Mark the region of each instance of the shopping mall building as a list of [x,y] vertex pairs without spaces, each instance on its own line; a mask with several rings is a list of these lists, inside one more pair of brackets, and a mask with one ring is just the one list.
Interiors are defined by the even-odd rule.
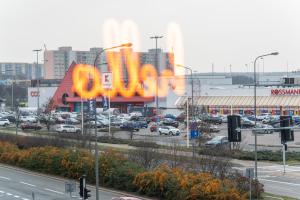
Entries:
[[[232,114],[254,114],[254,86],[229,85],[217,86],[219,87],[212,86],[202,87],[201,96],[194,96],[194,107],[203,109],[209,113],[214,114],[225,114],[223,115]],[[256,97],[257,114],[266,113],[270,113],[274,115],[300,115],[300,87],[284,87],[274,86],[272,87],[257,87],[256,93]],[[185,107],[188,98],[186,95],[185,97],[179,97],[175,104],[179,107]],[[189,96],[189,104],[192,104],[191,96]]]

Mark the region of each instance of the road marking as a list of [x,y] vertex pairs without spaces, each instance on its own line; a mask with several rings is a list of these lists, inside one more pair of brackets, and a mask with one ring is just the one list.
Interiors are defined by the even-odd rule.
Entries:
[[45,190],[59,194],[65,195],[63,194],[65,193],[58,191],[47,188],[44,188],[44,190]]
[[271,182],[284,184],[296,186],[300,186],[300,184],[285,182],[272,180],[264,179],[258,179],[260,180],[267,181]]
[[37,186],[29,183],[23,182],[19,182],[22,184],[27,185],[32,187],[36,187]]
[[0,191],[1,194],[6,193],[4,191]]
[[6,193],[6,195],[11,196],[13,195],[10,193]]
[[11,179],[6,177],[0,176],[0,177],[2,179],[9,180]]
[[15,195],[14,196],[15,198],[19,198],[21,196]]
[[30,199],[24,198],[21,199],[24,200],[28,200]]
[[268,196],[264,196],[266,197],[275,199],[284,200],[283,198],[279,197]]

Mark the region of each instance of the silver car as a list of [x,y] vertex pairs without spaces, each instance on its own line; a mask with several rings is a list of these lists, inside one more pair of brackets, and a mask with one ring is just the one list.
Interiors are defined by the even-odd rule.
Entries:
[[257,129],[252,130],[252,133],[261,134],[272,134],[274,132],[273,128],[274,127],[270,125],[257,123],[255,128]]

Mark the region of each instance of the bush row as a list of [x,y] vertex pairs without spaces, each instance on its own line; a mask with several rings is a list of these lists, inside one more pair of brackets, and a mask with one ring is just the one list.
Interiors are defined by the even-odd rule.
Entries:
[[[217,200],[228,199],[235,200],[246,199],[248,195],[247,179],[243,179],[243,177],[229,177],[222,179],[217,178],[209,173],[203,173],[187,172],[175,168],[171,169],[166,165],[162,165],[152,170],[146,170],[140,166],[124,157],[123,155],[117,154],[111,151],[102,153],[99,159],[99,177],[101,185],[131,192],[139,192],[146,195],[168,200],[177,199],[187,200],[206,199],[210,200],[219,199]],[[95,183],[94,162],[94,157],[88,151],[69,148],[48,147],[36,147],[25,149],[20,149],[14,144],[6,142],[0,142],[0,162],[21,167],[40,172],[57,175],[73,179],[78,179],[82,174],[86,174],[88,183]]]

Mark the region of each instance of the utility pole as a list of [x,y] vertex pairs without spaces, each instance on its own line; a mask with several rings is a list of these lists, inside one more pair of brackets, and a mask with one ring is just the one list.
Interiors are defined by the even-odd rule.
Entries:
[[[158,75],[160,72],[158,62],[158,46],[157,48],[158,39],[164,38],[162,37],[164,36],[160,36],[154,35],[156,36],[151,36],[150,39],[155,39],[155,65],[157,72]],[[158,129],[159,129],[158,126],[159,119],[158,118],[158,106],[159,102],[158,95],[158,90],[159,82],[158,77],[160,76],[157,76],[156,81],[156,115],[157,131],[157,136],[159,132]]]
[[[40,122],[39,115],[40,105],[39,101],[40,93],[40,87],[39,89],[40,85],[40,82],[39,84],[40,80],[40,77],[36,77],[37,81],[37,111],[38,123]],[[42,49],[35,49],[32,51],[36,52],[37,59],[36,66],[36,70],[37,70],[39,66],[38,65],[38,56],[40,51],[41,53]]]

